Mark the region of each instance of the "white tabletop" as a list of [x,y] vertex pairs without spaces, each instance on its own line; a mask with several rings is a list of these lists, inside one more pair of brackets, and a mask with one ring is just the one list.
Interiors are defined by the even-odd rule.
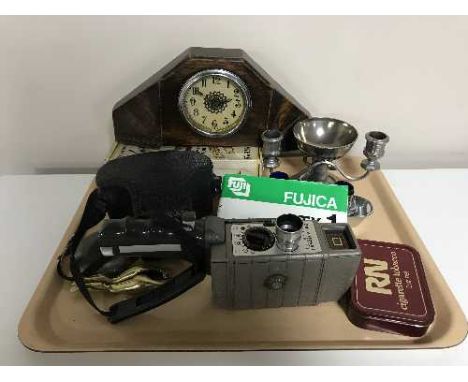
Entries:
[[[425,350],[307,351],[179,353],[111,353],[47,354],[35,353],[24,348],[17,338],[17,327],[18,321],[60,240],[93,176],[89,175],[28,175],[28,176],[0,176],[0,242],[2,246],[0,273],[1,280],[0,323],[0,364],[38,364],[43,365],[96,364],[288,364],[359,365],[363,364],[428,365],[468,364],[468,340],[453,348]],[[455,235],[454,231],[468,228],[468,205],[466,198],[468,187],[468,169],[442,169],[438,170],[386,170],[385,173],[403,206],[465,312],[468,312],[468,254],[458,249],[466,247],[466,234]]]

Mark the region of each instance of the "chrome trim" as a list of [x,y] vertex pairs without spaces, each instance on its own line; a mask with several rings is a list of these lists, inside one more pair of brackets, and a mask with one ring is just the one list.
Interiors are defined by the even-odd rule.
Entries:
[[[251,96],[248,88],[245,83],[240,77],[233,73],[223,69],[208,69],[196,73],[186,81],[179,92],[178,101],[178,107],[185,120],[194,131],[204,136],[214,138],[226,137],[232,135],[240,129],[244,123],[248,112],[252,106]],[[210,76],[215,75],[229,79],[239,87],[243,95],[246,106],[242,114],[239,124],[227,133],[216,133],[203,131],[192,122],[185,105],[183,101],[188,88],[205,76]]]

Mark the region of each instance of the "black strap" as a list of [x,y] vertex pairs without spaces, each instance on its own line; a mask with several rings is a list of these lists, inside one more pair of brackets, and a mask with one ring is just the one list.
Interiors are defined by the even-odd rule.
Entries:
[[[111,323],[115,323],[155,308],[177,297],[203,280],[206,274],[203,268],[203,259],[194,255],[185,253],[184,259],[192,261],[192,266],[187,269],[162,285],[147,292],[139,296],[113,304],[108,311],[99,308],[95,302],[86,286],[78,265],[75,258],[75,252],[80,242],[87,230],[94,226],[104,219],[107,209],[107,204],[106,199],[97,188],[89,196],[84,209],[82,217],[77,229],[67,244],[65,251],[58,257],[57,272],[62,278],[75,282],[79,290],[88,303],[101,314],[107,317]],[[62,262],[65,258],[69,258],[69,265],[71,276],[66,274],[63,270]],[[179,224],[179,234],[186,239],[192,240],[184,229],[183,225]]]
[[110,312],[101,309],[97,305],[88,290],[86,286],[74,256],[74,252],[70,254],[70,270],[72,274],[74,280],[79,290],[88,303],[100,313],[105,316],[109,316]]
[[177,297],[203,280],[205,276],[205,272],[198,270],[196,266],[193,266],[165,283],[161,286],[157,287],[142,295],[112,305],[109,312],[108,319],[111,323],[117,323],[123,320],[153,309]]
[[[83,212],[81,220],[75,232],[69,240],[64,252],[58,257],[57,270],[58,274],[63,278],[75,282],[79,290],[91,306],[92,306],[100,313],[106,316],[110,313],[103,310],[97,306],[85,285],[84,281],[74,256],[77,247],[87,230],[99,223],[106,216],[106,202],[99,190],[97,188],[89,195],[85,206]],[[62,264],[65,258],[69,258],[69,265],[71,276],[68,275],[64,272]]]
[[98,189],[94,189],[88,197],[86,204],[84,208],[81,220],[75,232],[69,240],[63,253],[59,256],[57,266],[57,271],[60,276],[70,281],[74,281],[74,277],[68,275],[63,271],[62,264],[63,259],[68,257],[72,258],[80,242],[87,230],[99,223],[106,216],[107,205],[106,201]]

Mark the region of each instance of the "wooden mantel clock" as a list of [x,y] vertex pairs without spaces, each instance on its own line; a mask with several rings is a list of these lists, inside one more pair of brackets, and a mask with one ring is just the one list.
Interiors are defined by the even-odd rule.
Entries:
[[[309,116],[306,110],[301,106],[243,51],[235,49],[201,48],[189,48],[116,104],[113,110],[115,137],[118,142],[145,147],[180,146],[260,146],[260,133],[266,129],[276,128],[285,131],[291,128],[296,122]],[[285,149],[295,149],[295,142],[287,133],[284,143]]]

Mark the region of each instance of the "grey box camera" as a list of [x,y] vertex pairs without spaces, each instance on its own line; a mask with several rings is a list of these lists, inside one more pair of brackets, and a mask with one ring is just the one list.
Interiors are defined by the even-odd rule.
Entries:
[[361,257],[361,252],[351,229],[348,224],[328,223],[320,224],[314,221],[303,221],[298,215],[281,215],[277,220],[254,220],[246,222],[226,222],[224,229],[225,242],[212,245],[210,263],[212,282],[212,290],[214,301],[217,305],[227,308],[259,308],[310,305],[328,301],[336,301],[346,292],[355,276]]

